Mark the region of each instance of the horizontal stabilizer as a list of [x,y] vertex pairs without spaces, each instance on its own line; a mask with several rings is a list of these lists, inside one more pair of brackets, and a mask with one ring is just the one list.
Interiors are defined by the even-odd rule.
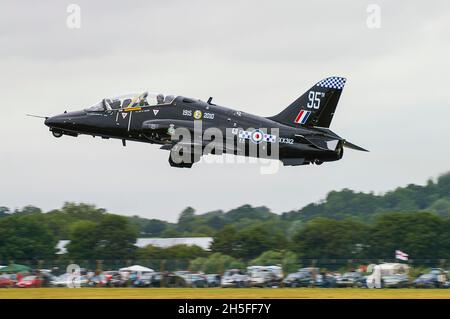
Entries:
[[369,151],[363,148],[349,142],[344,140],[344,142],[343,146],[354,150],[361,151],[369,152]]
[[335,151],[339,143],[339,139],[333,138],[319,137],[309,136],[305,136],[297,134],[294,136],[297,136],[301,138],[307,142],[310,143],[316,147],[323,150]]

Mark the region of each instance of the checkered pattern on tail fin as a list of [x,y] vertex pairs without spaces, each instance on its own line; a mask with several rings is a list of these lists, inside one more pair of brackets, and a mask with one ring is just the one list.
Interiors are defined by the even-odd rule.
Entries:
[[344,88],[346,80],[346,78],[340,77],[329,77],[327,78],[322,80],[316,84],[316,85],[320,87],[337,89],[341,90]]

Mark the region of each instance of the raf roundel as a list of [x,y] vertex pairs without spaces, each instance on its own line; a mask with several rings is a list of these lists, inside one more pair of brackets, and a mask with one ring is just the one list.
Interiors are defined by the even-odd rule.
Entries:
[[263,141],[264,133],[260,130],[254,130],[251,135],[251,139],[254,143],[258,144]]

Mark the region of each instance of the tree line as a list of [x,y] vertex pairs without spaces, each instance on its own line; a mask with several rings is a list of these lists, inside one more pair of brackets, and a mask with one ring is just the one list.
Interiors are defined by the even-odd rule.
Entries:
[[[67,203],[61,208],[44,213],[41,209],[30,205],[13,211],[6,207],[0,207],[0,261],[13,260],[34,260],[64,258],[73,260],[100,259],[185,260],[183,265],[197,269],[204,267],[217,269],[217,265],[236,266],[252,263],[278,262],[284,265],[294,264],[297,259],[350,259],[379,258],[392,259],[396,248],[406,252],[414,259],[450,259],[450,172],[424,185],[409,185],[381,195],[354,192],[346,189],[330,192],[321,203],[312,203],[297,211],[275,214],[265,207],[242,206],[226,212],[219,210],[197,215],[191,206],[182,211],[176,224],[154,219],[148,219],[136,216],[128,217],[113,214],[95,206],[82,203]],[[137,237],[182,237],[213,236],[211,251],[205,251],[199,247],[180,245],[164,249],[155,247],[137,248],[134,244]],[[67,247],[68,254],[62,256],[56,256],[56,243],[62,239],[72,240]]]

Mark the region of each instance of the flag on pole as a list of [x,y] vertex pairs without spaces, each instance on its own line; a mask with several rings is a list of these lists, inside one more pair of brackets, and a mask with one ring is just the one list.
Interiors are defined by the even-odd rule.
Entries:
[[396,250],[395,253],[395,258],[400,260],[407,261],[409,256],[409,255],[399,250]]

